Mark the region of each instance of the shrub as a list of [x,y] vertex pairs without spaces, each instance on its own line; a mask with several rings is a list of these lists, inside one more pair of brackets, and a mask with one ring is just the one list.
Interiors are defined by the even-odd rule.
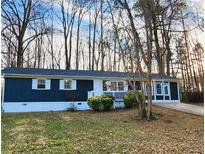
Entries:
[[115,97],[114,99],[114,96],[108,94],[104,94],[100,97],[105,98],[111,98],[114,102]]
[[102,96],[101,99],[101,100],[103,107],[104,110],[110,110],[112,108],[113,104],[113,98],[109,97]]
[[88,106],[92,109],[96,111],[100,110],[101,105],[102,103],[101,102],[101,98],[98,96],[94,96],[89,98],[88,97],[87,103],[88,101]]
[[130,91],[126,93],[123,97],[124,103],[126,108],[130,108],[133,107],[134,103],[136,103],[136,100],[134,92]]
[[104,110],[110,110],[112,108],[113,104],[114,97],[110,95],[104,95],[100,96],[95,96],[91,97],[87,100],[89,107],[95,111]]
[[[124,102],[126,108],[130,108],[134,106],[135,105],[137,105],[138,107],[139,102],[137,102],[134,91],[130,91],[126,94],[125,94],[123,98]],[[136,92],[138,96],[140,101],[142,102],[144,100],[143,96],[144,97],[142,93],[143,92],[137,91]]]

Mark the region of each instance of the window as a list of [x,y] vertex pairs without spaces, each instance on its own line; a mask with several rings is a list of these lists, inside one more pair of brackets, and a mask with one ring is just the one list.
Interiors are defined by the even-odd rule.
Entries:
[[76,80],[70,79],[61,79],[63,80],[58,80],[60,81],[59,85],[59,89],[62,90],[76,90],[77,88],[76,84]]
[[40,78],[38,79],[32,79],[32,89],[35,90],[49,90],[50,88],[51,80],[50,79],[46,79]]
[[72,84],[71,80],[66,80],[68,79],[64,80],[64,89],[72,89]]
[[46,87],[46,80],[44,79],[38,79],[37,82],[37,89],[45,89]]
[[156,94],[161,95],[162,93],[162,82],[156,82]]
[[128,83],[128,89],[131,90],[135,90],[133,89],[140,90],[141,90],[141,85],[140,81],[135,81],[135,85],[134,86],[134,81],[132,81]]
[[111,82],[111,90],[113,91],[117,91],[117,82]]
[[111,82],[108,80],[104,80],[103,83],[103,91],[110,91],[112,86],[111,87]]
[[118,90],[120,91],[124,91],[124,83],[122,82],[118,82]]
[[104,80],[103,83],[103,91],[124,91],[124,82],[122,81],[114,81]]
[[165,95],[169,95],[168,82],[164,82],[164,91]]

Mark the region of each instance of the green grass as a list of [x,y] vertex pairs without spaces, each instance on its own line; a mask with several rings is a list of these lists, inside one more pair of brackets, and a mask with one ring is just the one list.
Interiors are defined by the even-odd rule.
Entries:
[[192,152],[197,153],[203,153],[203,117],[199,117],[158,107],[154,107],[154,111],[158,114],[159,120],[149,122],[147,121],[137,121],[135,117],[136,109],[124,110],[119,110],[107,112],[93,112],[89,111],[83,112],[61,112],[39,113],[2,114],[2,152],[5,153],[101,153],[99,154],[108,153],[156,153],[160,152],[173,153],[179,153],[183,152],[188,153]]

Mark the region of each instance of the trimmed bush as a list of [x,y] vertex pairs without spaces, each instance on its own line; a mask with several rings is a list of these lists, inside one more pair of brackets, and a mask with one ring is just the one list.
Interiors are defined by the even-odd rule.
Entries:
[[89,107],[95,111],[104,110],[110,110],[112,108],[114,101],[113,103],[114,98],[113,96],[107,95],[103,95],[101,96],[95,96],[91,97],[87,100],[88,104]]
[[126,93],[123,98],[124,102],[126,108],[130,108],[134,106],[134,103],[136,103],[136,100],[134,92],[130,91],[128,93],[127,91],[127,95]]
[[113,104],[113,99],[110,97],[101,97],[101,101],[103,105],[103,109],[106,110],[110,110],[112,108]]
[[115,100],[114,96],[108,94],[104,94],[100,97],[105,98],[110,98],[114,101]]
[[95,111],[99,111],[101,106],[101,98],[98,96],[94,96],[89,98],[88,98],[87,102],[89,107]]
[[[130,108],[134,106],[135,105],[139,106],[138,105],[139,102],[137,102],[134,91],[130,91],[126,94],[125,94],[123,98],[124,102],[126,108]],[[142,93],[143,92],[137,91],[136,92],[138,96],[140,101],[142,102],[143,101],[143,97],[144,97]]]

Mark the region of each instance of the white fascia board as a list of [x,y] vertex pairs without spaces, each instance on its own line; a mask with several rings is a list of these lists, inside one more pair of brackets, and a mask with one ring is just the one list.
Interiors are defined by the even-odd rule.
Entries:
[[102,79],[107,80],[105,79],[121,80],[125,80],[128,78],[112,77],[103,77],[87,76],[73,76],[57,75],[36,75],[20,74],[22,75],[16,74],[8,74],[10,75],[5,75],[4,78],[8,77],[11,78],[41,78],[56,79],[88,79],[86,80],[93,79]]
[[[71,78],[80,79],[88,79],[86,80],[95,79],[103,79],[108,80],[106,79],[121,80],[126,80],[130,77],[104,77],[86,76],[76,76],[60,75],[36,75],[20,74],[4,74],[4,78],[8,77],[11,78],[41,78],[56,79],[63,79],[68,78],[73,79]],[[152,81],[159,81],[178,82],[182,81],[182,79],[152,79]],[[136,81],[140,81],[139,78],[136,78]]]

